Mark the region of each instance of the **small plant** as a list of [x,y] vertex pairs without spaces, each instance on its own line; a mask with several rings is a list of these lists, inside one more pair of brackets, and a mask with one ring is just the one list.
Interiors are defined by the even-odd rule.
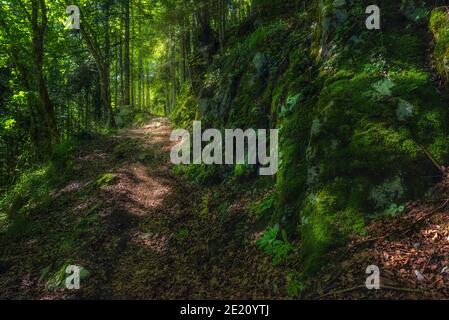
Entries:
[[291,272],[287,274],[287,292],[290,297],[298,297],[301,293],[303,290],[305,286],[303,282],[299,279],[299,274],[295,272]]
[[181,241],[185,239],[189,236],[189,231],[186,229],[182,229],[178,231],[175,237],[178,241]]
[[[51,273],[52,266],[50,265],[41,270],[40,276],[40,280],[43,280],[47,278],[46,284],[46,288],[50,290],[62,289],[65,288],[65,283],[67,275],[66,270],[70,264],[66,262],[59,269],[53,273]],[[80,280],[86,279],[90,276],[90,272],[85,268],[81,267],[79,271]]]
[[274,195],[272,194],[260,201],[256,203],[251,206],[251,211],[253,211],[258,218],[262,217],[267,216],[273,212],[275,201]]
[[406,209],[404,205],[398,205],[395,203],[394,203],[386,210],[385,210],[384,214],[391,217],[394,217],[404,212],[405,210]]
[[103,189],[104,188],[110,185],[116,178],[117,177],[113,174],[109,173],[107,173],[100,175],[97,179],[97,180],[92,183],[92,186]]
[[279,224],[278,224],[266,230],[262,237],[257,243],[259,247],[267,253],[273,255],[273,264],[278,265],[285,261],[288,255],[293,249],[292,245],[288,241],[286,232],[283,229],[281,233],[282,240],[278,239],[279,230],[280,230]]
[[230,206],[228,202],[222,202],[218,208],[218,217],[219,221],[221,224],[225,222],[226,219],[229,215],[229,211],[228,213],[229,206]]
[[200,215],[203,216],[207,216],[209,214],[209,210],[210,196],[209,194],[205,194],[202,198],[201,202],[201,206]]

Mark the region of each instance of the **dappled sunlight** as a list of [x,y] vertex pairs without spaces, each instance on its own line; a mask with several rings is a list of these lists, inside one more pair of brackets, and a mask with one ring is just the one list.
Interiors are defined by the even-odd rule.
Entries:
[[[113,183],[105,187],[104,190],[110,197],[107,201],[118,201],[121,207],[125,208],[130,214],[141,216],[147,215],[153,210],[161,206],[163,202],[172,191],[172,182],[168,177],[167,167],[165,163],[157,163],[151,166],[147,166],[140,162],[130,162],[126,161],[119,166],[115,171],[115,179]],[[159,146],[159,143],[168,143],[167,135],[170,129],[167,121],[156,118],[146,125],[140,128],[129,129],[120,133],[119,137],[122,138],[140,141],[143,146],[152,148]],[[160,137],[156,138],[152,131],[155,127],[159,131]]]
[[54,193],[53,195],[56,197],[58,197],[65,193],[72,193],[80,191],[80,190],[86,186],[86,183],[84,183],[77,181],[71,181],[64,187],[60,190]]
[[[164,178],[149,175],[145,166],[141,164],[126,164],[118,170],[116,176],[117,182],[112,185],[105,187],[104,189],[112,198],[109,200],[114,201],[118,200],[122,207],[126,208],[131,213],[137,215],[146,215],[150,209],[153,209],[161,205],[166,196],[173,190]],[[126,201],[121,201],[122,198]],[[130,202],[127,200],[133,200]]]
[[168,243],[171,237],[166,235],[155,233],[156,234],[150,233],[145,233],[139,230],[135,230],[130,232],[130,241],[135,244],[142,246],[159,254],[162,254],[166,252],[168,248]]
[[144,126],[137,128],[129,129],[125,131],[120,133],[119,136],[128,138],[137,139],[141,141],[145,144],[151,143],[152,144],[156,144],[158,143],[165,144],[168,142],[171,131],[170,125],[166,119],[160,118],[154,118],[150,123]]
[[[449,299],[449,13],[448,0],[378,0],[376,4],[350,0],[120,0],[84,0],[74,4],[52,0],[0,0],[0,299],[262,299]],[[74,278],[81,286],[64,281]]]

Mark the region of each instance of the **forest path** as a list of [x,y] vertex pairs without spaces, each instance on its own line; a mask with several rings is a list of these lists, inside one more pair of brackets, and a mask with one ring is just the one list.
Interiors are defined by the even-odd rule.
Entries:
[[[52,202],[26,223],[34,228],[7,241],[14,243],[3,262],[7,270],[0,274],[0,286],[5,289],[0,294],[1,298],[66,299],[91,298],[110,299],[228,299],[285,298],[285,278],[282,268],[274,267],[270,256],[265,255],[255,244],[255,238],[262,232],[247,208],[253,191],[222,186],[202,187],[174,174],[169,159],[171,144],[169,140],[171,129],[167,119],[155,118],[142,127],[123,130],[112,136],[101,136],[90,139],[79,149],[73,162],[73,177],[54,194]],[[81,281],[81,290],[70,291],[63,288],[62,278],[67,265],[81,266],[90,273]]]

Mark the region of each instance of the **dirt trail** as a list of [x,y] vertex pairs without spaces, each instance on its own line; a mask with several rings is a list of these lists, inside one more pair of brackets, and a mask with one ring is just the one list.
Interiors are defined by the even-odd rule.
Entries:
[[[253,242],[260,231],[247,209],[252,192],[219,186],[203,188],[173,174],[169,159],[170,144],[169,140],[170,126],[166,119],[156,118],[141,128],[123,130],[113,137],[96,137],[81,148],[73,162],[73,178],[57,192],[49,206],[32,215],[26,225],[33,225],[33,229],[6,240],[13,244],[1,262],[5,269],[0,273],[1,298],[66,299],[92,298],[171,299],[228,299],[285,298],[285,278],[280,267],[273,267],[270,257],[263,254]],[[79,291],[71,291],[61,288],[60,278],[68,264],[80,265],[89,272]],[[223,211],[223,203],[228,204]]]

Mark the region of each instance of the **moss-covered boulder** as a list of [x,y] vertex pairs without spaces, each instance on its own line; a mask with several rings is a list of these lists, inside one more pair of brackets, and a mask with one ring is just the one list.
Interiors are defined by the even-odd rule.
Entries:
[[320,73],[316,81],[323,84],[317,99],[312,98],[313,104],[306,110],[298,108],[285,123],[286,128],[282,137],[282,170],[278,176],[279,208],[291,216],[290,206],[297,208],[299,226],[298,231],[302,241],[303,270],[307,273],[317,270],[322,263],[326,252],[343,243],[352,235],[363,232],[363,222],[375,214],[390,213],[408,200],[423,195],[432,183],[428,177],[439,173],[422,151],[424,146],[441,162],[447,161],[448,149],[446,143],[448,130],[447,121],[447,100],[437,91],[426,66],[427,31],[419,21],[408,18],[409,12],[404,12],[405,4],[382,2],[381,7],[386,14],[382,16],[383,21],[390,18],[381,31],[365,30],[361,3],[353,5],[324,1],[319,8],[321,25],[317,25],[312,50],[320,64]]

